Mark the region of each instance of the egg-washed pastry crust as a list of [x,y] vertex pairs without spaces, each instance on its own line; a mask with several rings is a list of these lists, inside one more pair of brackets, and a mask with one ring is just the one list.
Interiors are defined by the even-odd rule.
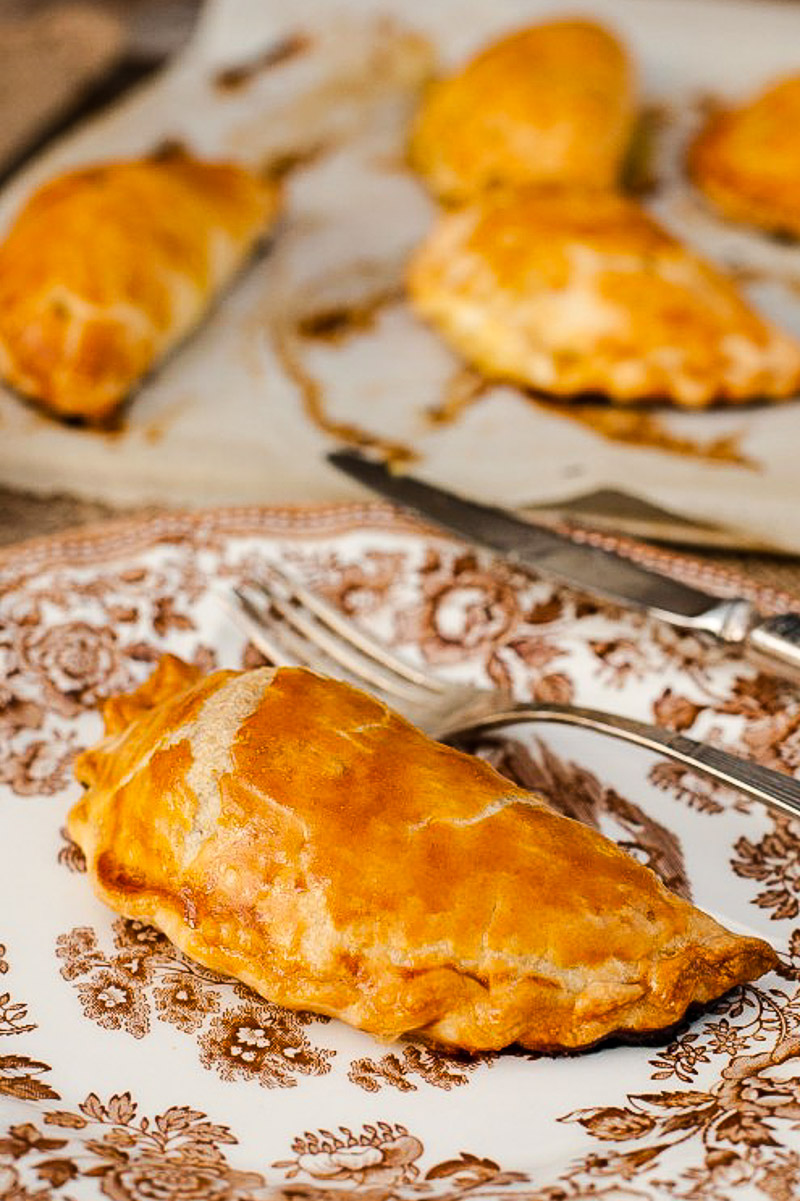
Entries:
[[645,1032],[673,1024],[693,1001],[705,1002],[775,966],[775,953],[761,940],[734,935],[664,887],[657,877],[596,832],[556,813],[541,798],[514,786],[484,762],[435,743],[379,702],[357,690],[302,669],[201,672],[168,655],[142,688],[105,704],[106,738],[77,759],[76,774],[88,790],[69,815],[69,832],[86,854],[89,876],[100,899],[125,916],[153,923],[193,960],[236,977],[276,1004],[333,1015],[388,1040],[415,1031],[440,1044],[472,1050],[498,1049],[515,1042],[534,1050],[583,1047],[613,1032]]
[[415,122],[410,143],[410,160],[440,199],[460,202],[498,184],[559,183],[602,187],[616,183],[631,137],[635,116],[633,68],[624,47],[605,28],[588,20],[559,20],[521,29],[489,45],[459,71],[430,85]]
[[733,220],[761,227],[768,231],[800,238],[800,74],[776,82],[743,106],[722,109],[712,113],[690,147],[688,158],[689,172],[694,182],[723,215]]
[[96,422],[106,419],[151,368],[198,323],[220,289],[227,284],[274,219],[280,195],[275,184],[238,165],[200,161],[182,152],[137,160],[102,164],[71,171],[44,185],[27,200],[0,246],[0,375],[17,390],[56,414]]
[[668,234],[632,200],[612,192],[529,188],[486,196],[479,202],[442,216],[409,264],[408,285],[412,304],[457,351],[489,377],[514,382],[566,399],[588,393],[601,394],[619,403],[663,399],[688,408],[790,396],[800,387],[800,345],[751,310],[732,280]]

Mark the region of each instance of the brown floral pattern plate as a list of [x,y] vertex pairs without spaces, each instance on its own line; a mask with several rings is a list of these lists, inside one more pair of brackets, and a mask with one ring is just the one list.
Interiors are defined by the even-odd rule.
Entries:
[[[376,634],[449,678],[510,687],[520,696],[600,706],[655,720],[792,772],[800,761],[800,696],[724,651],[528,576],[430,532],[379,504],[306,509],[249,508],[150,518],[29,544],[0,556],[0,1194],[13,1201],[110,1197],[117,1201],[361,1197],[368,1201],[505,1196],[533,1201],[760,1198],[789,1201],[800,1193],[800,831],[792,822],[642,752],[578,730],[518,729],[479,748],[504,772],[546,793],[560,809],[603,830],[680,892],[729,923],[768,938],[783,956],[779,973],[734,992],[680,1027],[642,1045],[610,1045],[578,1056],[445,1055],[413,1040],[386,1046],[337,1022],[282,1009],[182,957],[155,929],[117,917],[93,900],[79,850],[63,833],[65,815],[77,793],[70,761],[99,732],[98,701],[143,679],[165,649],[209,667],[259,662],[219,604],[219,593],[271,562],[284,562]],[[684,578],[700,578],[691,560],[670,564]],[[772,607],[787,600],[772,593],[760,599]],[[746,585],[718,577],[722,590]]]

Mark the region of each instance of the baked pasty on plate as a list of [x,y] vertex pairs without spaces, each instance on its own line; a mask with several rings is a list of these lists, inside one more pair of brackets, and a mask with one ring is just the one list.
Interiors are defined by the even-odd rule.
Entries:
[[614,192],[529,188],[484,196],[483,201],[443,215],[412,258],[408,275],[409,296],[418,313],[436,327],[450,345],[489,377],[512,381],[565,399],[587,393],[600,393],[618,403],[662,399],[688,408],[789,396],[800,387],[800,345],[750,309],[732,280],[666,232],[633,201]]
[[108,417],[149,370],[198,323],[218,292],[227,284],[275,217],[279,194],[276,185],[237,165],[201,161],[180,152],[131,161],[108,163],[68,172],[43,186],[29,197],[0,246],[0,374],[14,388],[56,414],[96,422]]
[[461,202],[497,184],[558,183],[601,187],[615,184],[630,140],[635,117],[634,86],[631,63],[622,45],[605,28],[588,20],[557,20],[519,30],[488,46],[459,71],[430,85],[415,123],[410,144],[410,160],[440,199]]
[[800,74],[779,80],[745,105],[720,110],[711,115],[690,147],[688,165],[694,182],[726,218],[758,226],[770,231],[800,238]]
[[515,1042],[536,1050],[584,1046],[616,1031],[649,1031],[673,1024],[693,1001],[706,1001],[774,966],[777,958],[766,942],[733,934],[665,888],[655,875],[594,831],[558,814],[539,797],[512,785],[486,763],[432,741],[373,697],[303,669],[221,670],[207,676],[168,655],[142,688],[105,703],[106,738],[77,759],[76,774],[87,790],[69,814],[69,832],[83,850],[96,894],[117,912],[155,925],[192,959],[238,978],[274,1003],[335,1016],[388,1040],[415,1031],[444,1046],[495,1050]]

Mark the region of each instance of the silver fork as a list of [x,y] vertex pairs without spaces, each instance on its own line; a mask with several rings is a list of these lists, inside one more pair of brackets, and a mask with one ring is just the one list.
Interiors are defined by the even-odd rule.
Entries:
[[252,580],[234,589],[236,603],[227,594],[223,597],[235,620],[254,644],[274,665],[303,665],[366,688],[439,741],[460,741],[465,737],[519,722],[549,722],[583,727],[662,754],[795,817],[800,817],[800,781],[727,752],[653,725],[601,711],[569,705],[534,702],[515,703],[507,693],[446,682],[417,666],[405,661],[284,570],[272,566],[268,579]]

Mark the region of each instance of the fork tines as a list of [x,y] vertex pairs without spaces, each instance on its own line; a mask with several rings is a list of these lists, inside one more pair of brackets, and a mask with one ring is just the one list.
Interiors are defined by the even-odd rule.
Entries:
[[358,684],[376,689],[391,699],[412,704],[430,704],[433,695],[441,694],[448,688],[442,681],[400,658],[283,569],[271,565],[268,576],[248,581],[233,589],[242,609],[234,614],[254,644],[275,665],[303,665],[338,676],[344,676]]

